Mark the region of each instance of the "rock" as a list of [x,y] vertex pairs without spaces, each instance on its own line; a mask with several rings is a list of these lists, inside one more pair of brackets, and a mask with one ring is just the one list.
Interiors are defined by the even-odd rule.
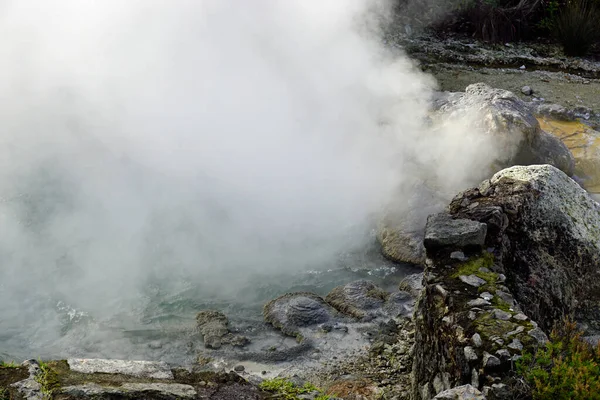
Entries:
[[[492,137],[498,150],[495,154],[491,155],[490,168],[483,176],[489,176],[503,168],[515,165],[527,165],[548,163],[558,168],[571,167],[570,160],[563,146],[544,135],[539,123],[532,112],[532,106],[526,103],[513,93],[499,89],[494,89],[483,83],[477,83],[468,86],[462,96],[445,103],[439,110],[448,118],[460,118],[467,119],[475,115],[480,116],[468,127],[473,131]],[[569,175],[573,171],[565,170]],[[551,153],[557,150],[557,154]]]
[[483,366],[486,368],[493,368],[501,365],[501,361],[497,357],[490,354],[486,352],[484,352],[483,359]]
[[399,285],[399,290],[409,292],[412,296],[417,297],[423,288],[423,273],[413,274],[409,275],[402,279]]
[[16,388],[20,395],[27,400],[45,400],[46,397],[43,392],[41,384],[36,379],[37,375],[41,373],[41,369],[38,362],[32,359],[33,360],[27,360],[21,364],[28,368],[29,376],[25,379],[12,384],[9,386]]
[[493,309],[492,312],[495,319],[506,321],[510,320],[512,316],[511,314],[502,310],[497,309]]
[[337,312],[319,296],[315,294],[307,292],[297,292],[285,294],[269,302],[264,306],[263,313],[265,321],[271,324],[287,335],[297,337],[300,333],[299,328],[329,322]]
[[458,277],[461,281],[467,284],[475,287],[479,287],[488,283],[484,280],[480,278],[475,275],[471,275],[465,276],[466,275],[462,275]]
[[488,292],[484,292],[480,294],[480,297],[487,301],[488,301],[492,300],[494,296],[490,293]]
[[385,314],[395,318],[401,316],[408,317],[412,316],[415,299],[410,293],[404,291],[401,291],[390,294],[387,301],[384,305],[383,310]]
[[474,387],[470,385],[461,386],[446,390],[438,394],[434,398],[434,400],[484,400],[486,399],[480,391]]
[[473,348],[474,347],[467,346],[465,347],[464,348],[464,355],[467,361],[473,361],[478,359],[478,358],[477,354]]
[[237,365],[234,367],[234,371],[237,372],[243,372],[245,371],[245,367],[242,365]]
[[428,216],[424,242],[426,248],[434,250],[440,248],[455,247],[453,248],[479,247],[484,246],[487,228],[485,224],[465,219],[454,219],[445,213]]
[[[542,340],[543,330],[550,331],[554,322],[560,320],[564,314],[574,315],[579,322],[585,322],[593,329],[600,329],[600,299],[597,295],[600,291],[600,281],[597,267],[600,263],[600,206],[574,181],[558,169],[550,165],[514,166],[499,172],[490,179],[491,187],[489,195],[483,196],[475,189],[467,191],[453,199],[449,207],[450,213],[457,218],[472,218],[489,225],[488,240],[502,250],[503,269],[511,294],[519,304],[524,314],[539,323],[541,330],[534,333]],[[491,207],[502,209],[507,223],[502,222],[502,218],[489,219]],[[465,199],[476,198],[481,205],[473,209],[462,206]]]
[[366,316],[368,312],[382,308],[389,296],[387,292],[377,286],[373,282],[366,280],[359,280],[334,288],[325,298],[326,302],[340,312],[351,316],[355,318],[360,319]]
[[528,96],[532,95],[533,93],[533,91],[530,86],[523,86],[521,90],[522,93]]
[[475,347],[481,347],[483,343],[481,337],[479,333],[475,333],[472,337],[472,342]]
[[534,137],[531,146],[530,157],[540,164],[551,164],[564,172],[571,177],[575,172],[575,158],[570,149],[558,137],[546,132],[542,131]]
[[519,321],[524,321],[528,319],[528,318],[525,314],[521,313],[519,313],[514,315],[513,314],[512,318]]
[[528,335],[532,337],[537,340],[537,342],[541,345],[545,344],[548,342],[548,338],[546,334],[538,327],[537,327],[533,329],[529,331],[528,330]]
[[414,231],[405,231],[400,225],[392,225],[388,220],[379,224],[376,237],[382,247],[382,252],[386,258],[396,262],[411,263],[411,264],[422,265],[425,260],[425,253],[423,243],[423,236],[422,232]]
[[467,259],[467,257],[465,257],[464,253],[460,251],[455,251],[450,254],[450,257],[451,259],[455,259],[461,261],[466,261]]
[[73,371],[85,374],[103,373],[127,375],[141,378],[164,379],[174,379],[173,374],[169,366],[165,362],[149,361],[135,361],[123,360],[101,359],[82,359],[72,358],[67,360],[70,368]]
[[468,305],[472,307],[480,307],[488,305],[490,305],[492,304],[488,301],[481,298],[477,298],[474,300],[472,300],[468,302]]
[[520,351],[523,349],[523,344],[517,339],[513,339],[513,340],[509,345],[508,343],[508,348],[515,350]]
[[218,311],[206,310],[198,313],[196,318],[199,331],[203,338],[205,347],[214,349],[218,349],[224,344],[231,344],[235,346],[245,346],[249,341],[246,337],[238,335],[231,334],[228,328],[229,321],[225,315]]
[[62,393],[75,398],[88,398],[92,399],[103,398],[136,398],[173,400],[180,399],[195,399],[197,394],[195,389],[191,386],[186,384],[170,383],[130,383],[126,382],[119,386],[106,386],[93,383],[88,383],[80,385],[68,386],[62,388]]
[[533,110],[534,113],[543,116],[549,117],[556,120],[565,121],[574,121],[575,117],[574,113],[562,106],[555,104],[542,103],[540,104],[535,104]]

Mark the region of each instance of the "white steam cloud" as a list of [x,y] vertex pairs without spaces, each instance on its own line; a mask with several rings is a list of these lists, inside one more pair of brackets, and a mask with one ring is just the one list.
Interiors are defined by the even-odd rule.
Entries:
[[[31,294],[62,300],[99,318],[110,318],[118,305],[136,301],[138,289],[151,279],[170,284],[215,281],[215,290],[233,289],[245,271],[313,268],[332,259],[336,254],[364,243],[375,216],[392,200],[399,211],[414,207],[420,221],[428,209],[420,196],[425,179],[444,197],[478,179],[491,147],[483,142],[473,151],[473,135],[456,122],[433,129],[426,124],[428,105],[435,83],[404,56],[384,48],[376,35],[388,5],[364,0],[260,0],[246,1],[212,0],[59,0],[4,0],[0,4],[0,325],[10,334],[37,317]],[[22,340],[53,337],[51,320],[43,332]]]

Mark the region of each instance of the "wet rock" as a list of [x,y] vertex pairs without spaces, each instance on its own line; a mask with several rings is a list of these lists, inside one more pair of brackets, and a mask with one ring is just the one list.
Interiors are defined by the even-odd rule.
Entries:
[[297,337],[300,333],[300,328],[329,322],[335,314],[335,310],[329,305],[319,296],[315,294],[307,292],[297,292],[285,294],[269,302],[264,306],[263,313],[265,321],[271,324],[287,335]]
[[382,247],[382,252],[386,258],[396,262],[401,262],[422,265],[425,260],[425,253],[423,243],[423,233],[416,231],[407,231],[399,224],[393,224],[390,220],[386,220],[378,225],[377,233],[376,237]]
[[529,96],[533,94],[533,91],[530,86],[524,86],[521,88],[521,92],[526,95]]
[[387,292],[377,286],[373,282],[366,280],[358,280],[335,288],[326,296],[325,301],[341,313],[346,314],[358,319],[365,317],[370,312],[382,308],[389,296]]
[[168,364],[164,362],[148,361],[115,360],[109,359],[79,359],[73,358],[67,360],[69,367],[73,371],[85,374],[103,373],[127,375],[142,378],[165,379],[173,379],[173,374]]
[[231,344],[235,346],[245,346],[249,341],[246,337],[230,333],[228,326],[229,322],[226,316],[222,312],[210,310],[206,310],[198,313],[196,318],[199,331],[203,338],[205,347],[214,349],[218,349],[225,344]]
[[195,389],[190,385],[174,383],[124,383],[119,386],[106,386],[93,383],[85,383],[87,384],[69,386],[62,388],[62,394],[76,398],[90,399],[107,398],[140,399],[162,399],[166,400],[187,399],[195,399],[197,394]]
[[423,288],[423,273],[413,274],[409,275],[402,279],[399,285],[399,290],[408,292],[409,293],[416,298],[419,294]]
[[567,146],[557,137],[549,133],[541,131],[536,135],[532,141],[530,152],[532,158],[536,160],[539,164],[551,164],[564,172],[571,177],[575,172],[575,157]]
[[434,249],[452,247],[456,248],[477,247],[482,247],[485,241],[487,227],[485,224],[466,219],[454,219],[445,213],[428,216],[424,242],[427,249]]
[[245,371],[245,367],[242,365],[237,365],[234,367],[234,371],[237,372],[241,372]]
[[402,316],[407,317],[412,315],[415,301],[415,298],[409,293],[404,291],[401,291],[390,294],[388,299],[383,308],[383,313],[391,317],[395,317]]
[[438,394],[434,398],[434,400],[486,400],[485,396],[476,388],[470,385],[461,386],[446,390]]

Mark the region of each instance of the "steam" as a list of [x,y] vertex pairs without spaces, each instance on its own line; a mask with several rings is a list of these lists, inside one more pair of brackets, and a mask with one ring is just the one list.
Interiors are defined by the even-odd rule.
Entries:
[[[491,144],[485,141],[472,148],[475,133],[465,132],[462,121],[432,127],[426,123],[434,82],[403,55],[383,47],[377,35],[389,5],[362,0],[290,1],[154,0],[59,1],[17,0],[0,2],[0,273],[0,326],[4,317],[8,333],[38,317],[34,297],[58,300],[103,319],[136,303],[150,282],[160,282],[166,292],[214,281],[213,290],[238,290],[248,273],[326,267],[339,253],[366,244],[373,222],[386,206],[416,214],[415,221],[423,221],[430,198],[444,197],[477,179]],[[50,340],[53,323],[42,332]]]

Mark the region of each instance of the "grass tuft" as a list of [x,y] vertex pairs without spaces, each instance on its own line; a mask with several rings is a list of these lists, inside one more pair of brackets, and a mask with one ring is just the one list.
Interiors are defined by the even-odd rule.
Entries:
[[323,394],[320,390],[310,383],[307,383],[303,386],[297,386],[292,382],[283,378],[275,378],[271,379],[268,379],[262,382],[259,386],[262,390],[277,393],[277,398],[285,400],[297,400],[299,395],[314,392],[318,392],[320,393],[315,400],[329,400],[330,396]]

